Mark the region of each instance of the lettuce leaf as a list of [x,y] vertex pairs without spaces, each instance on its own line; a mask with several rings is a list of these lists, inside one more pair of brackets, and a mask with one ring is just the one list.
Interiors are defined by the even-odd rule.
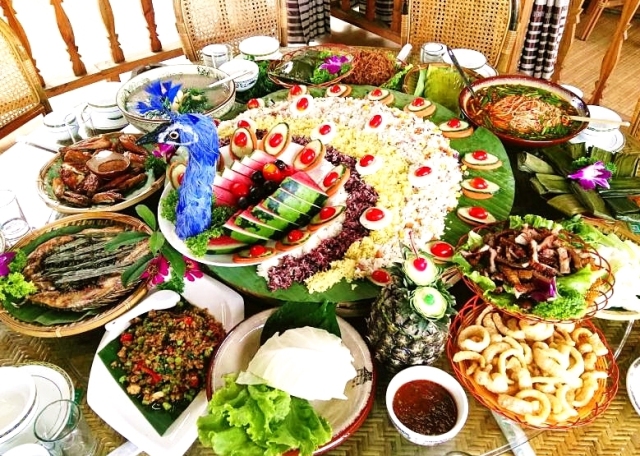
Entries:
[[218,456],[276,456],[297,448],[302,456],[310,456],[314,450],[331,439],[332,433],[330,426],[326,420],[318,415],[308,401],[293,397],[285,392],[263,385],[240,385],[235,382],[237,374],[229,374],[224,377],[225,385],[215,392],[208,406],[206,415],[198,418],[198,434],[201,444],[212,448]]

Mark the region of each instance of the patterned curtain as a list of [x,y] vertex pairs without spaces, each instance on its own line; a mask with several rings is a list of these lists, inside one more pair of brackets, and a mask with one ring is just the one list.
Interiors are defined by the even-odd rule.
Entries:
[[288,19],[287,23],[288,27],[288,42],[291,44],[307,44],[314,39],[323,35],[330,34],[330,0],[286,0],[287,13]]
[[552,77],[555,67],[559,45],[564,31],[569,4],[569,0],[535,0],[525,39],[524,47],[519,64],[519,71],[525,74],[539,78],[548,79]]

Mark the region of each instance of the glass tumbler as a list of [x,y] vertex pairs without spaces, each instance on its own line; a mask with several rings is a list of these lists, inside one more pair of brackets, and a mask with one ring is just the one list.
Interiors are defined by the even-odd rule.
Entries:
[[36,418],[34,424],[34,432],[41,445],[47,449],[52,456],[93,456],[97,449],[97,441],[88,426],[82,414],[80,407],[74,402],[70,400],[57,400],[47,405]]
[[22,210],[14,192],[7,189],[0,189],[0,229],[6,241],[7,245],[12,245],[25,235],[30,231],[30,227]]

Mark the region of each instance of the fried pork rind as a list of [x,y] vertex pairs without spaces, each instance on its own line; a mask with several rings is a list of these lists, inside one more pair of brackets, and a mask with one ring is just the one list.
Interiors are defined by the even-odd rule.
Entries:
[[500,408],[515,415],[523,422],[536,427],[567,425],[579,419],[582,408],[588,413],[601,396],[606,384],[608,374],[599,363],[600,359],[608,354],[608,348],[596,332],[592,332],[588,327],[576,327],[576,323],[558,323],[530,322],[503,315],[488,305],[475,319],[475,324],[460,331],[456,342],[460,349],[453,357],[453,363],[460,363],[461,370],[488,395],[493,396]]

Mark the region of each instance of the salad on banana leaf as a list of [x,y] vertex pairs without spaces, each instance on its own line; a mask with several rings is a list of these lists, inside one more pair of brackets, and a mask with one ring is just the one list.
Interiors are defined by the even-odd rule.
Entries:
[[577,236],[563,229],[562,225],[535,215],[527,215],[523,217],[511,216],[507,222],[470,232],[465,243],[457,249],[453,259],[466,279],[472,283],[485,300],[496,306],[521,315],[530,315],[549,320],[558,321],[581,318],[595,307],[605,305],[601,295],[610,292],[610,284],[604,280],[608,275],[608,267],[596,256],[594,251]]

